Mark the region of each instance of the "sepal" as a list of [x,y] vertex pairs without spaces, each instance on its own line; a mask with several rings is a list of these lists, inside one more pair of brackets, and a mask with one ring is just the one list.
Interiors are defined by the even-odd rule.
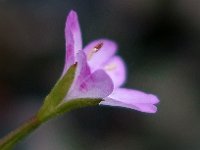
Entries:
[[77,64],[75,64],[71,66],[66,73],[62,76],[61,77],[57,82],[50,92],[46,97],[42,106],[39,111],[37,115],[38,117],[43,119],[47,117],[53,112],[54,112],[58,105],[63,101],[69,90],[74,80],[76,70],[77,66]]

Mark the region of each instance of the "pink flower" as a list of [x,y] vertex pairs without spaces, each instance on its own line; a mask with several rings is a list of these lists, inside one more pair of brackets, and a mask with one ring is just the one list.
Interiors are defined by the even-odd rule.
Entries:
[[82,48],[82,41],[80,28],[76,12],[71,11],[67,17],[66,25],[65,29],[66,47],[66,56],[64,69],[63,74],[67,71],[70,66],[76,62],[78,63],[74,81],[65,99],[66,101],[79,98],[98,98],[102,99],[99,105],[106,105],[124,107],[134,109],[143,112],[154,113],[158,110],[155,104],[159,102],[158,98],[156,96],[139,91],[125,88],[120,88],[124,83],[126,79],[126,70],[125,65],[123,61],[119,56],[115,55],[117,50],[117,46],[115,42],[106,39],[102,39],[96,40],[90,43],[84,48]]

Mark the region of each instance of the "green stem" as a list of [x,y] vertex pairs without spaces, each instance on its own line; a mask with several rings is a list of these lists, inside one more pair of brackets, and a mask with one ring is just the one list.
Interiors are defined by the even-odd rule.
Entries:
[[15,144],[24,138],[38,127],[42,122],[37,119],[37,117],[33,116],[35,117],[33,117],[29,120],[23,124],[18,128],[11,132],[3,138],[0,141],[0,150],[11,150]]
[[98,105],[101,100],[102,99],[77,99],[75,100],[69,101],[55,108],[54,110],[48,111],[47,112],[46,108],[44,112],[42,108],[39,112],[38,112],[36,116],[33,117],[29,120],[23,124],[18,128],[11,132],[3,138],[0,141],[0,150],[11,150],[17,142],[18,142],[27,136],[31,133],[43,123],[47,121],[52,118],[57,117],[55,116],[61,115],[72,110],[79,108],[85,107]]

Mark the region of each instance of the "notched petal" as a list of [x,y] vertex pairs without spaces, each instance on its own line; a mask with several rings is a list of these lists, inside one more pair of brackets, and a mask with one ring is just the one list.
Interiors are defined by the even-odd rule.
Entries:
[[159,102],[158,98],[155,95],[146,93],[138,90],[129,89],[125,88],[118,88],[113,91],[113,93],[108,97],[112,97],[111,98],[119,100],[126,103],[146,103],[155,104]]
[[128,89],[122,88],[117,88],[119,89],[115,89],[111,95],[108,95],[110,96],[106,98],[99,104],[104,105],[106,105],[123,107],[137,110],[143,112],[151,113],[155,113],[157,111],[157,107],[154,105],[159,102],[158,98],[155,96],[151,94],[147,94],[143,92],[135,90]]
[[150,113],[156,113],[157,111],[157,107],[155,105],[151,104],[130,104],[115,100],[110,98],[106,98],[106,99],[103,100],[105,101],[101,101],[100,104],[101,105],[113,106],[118,107],[122,107],[136,110],[141,112]]

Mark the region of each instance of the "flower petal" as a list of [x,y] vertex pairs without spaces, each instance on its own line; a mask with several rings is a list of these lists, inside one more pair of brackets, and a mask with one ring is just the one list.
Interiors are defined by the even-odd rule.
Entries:
[[158,98],[156,96],[152,94],[148,94],[141,91],[135,90],[124,88],[118,88],[113,91],[113,92],[109,97],[113,98],[120,101],[127,103],[146,103],[155,104],[159,102]]
[[77,68],[76,72],[75,77],[76,84],[79,84],[80,83],[91,74],[90,69],[87,63],[87,59],[85,53],[81,50],[77,53],[76,57],[78,65]]
[[123,60],[118,56],[116,56],[112,57],[104,66],[104,69],[106,72],[111,78],[114,84],[115,89],[116,88],[119,87],[125,82],[126,78],[126,68]]
[[74,64],[75,60],[75,56],[78,51],[82,49],[82,44],[81,33],[79,23],[78,21],[78,17],[75,11],[72,10],[67,17],[65,29],[65,33],[66,47],[66,51],[65,64],[63,73],[65,73],[68,68],[73,64]]
[[80,98],[103,98],[111,94],[113,90],[113,85],[112,81],[108,75],[106,74],[104,70],[97,70],[86,78],[80,83],[75,84],[75,85],[71,91],[67,96],[67,100],[75,99]]
[[110,98],[106,98],[106,100],[105,101],[101,101],[100,104],[101,105],[114,106],[128,108],[143,112],[150,113],[156,113],[157,109],[157,107],[152,104],[138,104],[134,105],[128,104],[118,101],[115,100]]
[[[73,93],[73,90],[76,89],[77,86],[81,86],[80,85],[84,80],[86,78],[91,75],[89,66],[88,66],[86,57],[85,53],[81,50],[77,53],[76,57],[77,61],[77,68],[75,74],[74,80],[69,91],[69,93]],[[66,99],[68,99],[69,95],[68,94]]]
[[88,59],[88,63],[92,71],[99,69],[101,65],[102,65],[112,57],[116,52],[117,48],[117,44],[114,42],[110,40],[104,39],[98,39],[100,40],[96,40],[90,43],[84,48],[84,52],[85,52],[87,56],[89,56],[91,52],[94,48],[96,46],[101,43],[103,43],[103,45],[98,52],[94,53],[92,57],[90,58],[92,59]]
[[105,101],[103,101],[99,104],[103,105],[107,105],[123,107],[134,109],[142,112],[153,113],[155,113],[157,110],[156,106],[153,105],[159,102],[159,101],[157,97],[151,94],[147,94],[143,92],[135,90],[128,89],[122,88],[118,88],[113,91],[113,92],[108,98],[104,98]]
[[78,19],[78,16],[76,12],[72,10],[71,10],[67,18],[65,30],[66,46],[68,43],[67,44],[68,40],[67,42],[68,36],[68,32],[71,32],[73,40],[74,40],[74,46],[75,54],[80,50],[82,50],[82,40],[80,27]]

